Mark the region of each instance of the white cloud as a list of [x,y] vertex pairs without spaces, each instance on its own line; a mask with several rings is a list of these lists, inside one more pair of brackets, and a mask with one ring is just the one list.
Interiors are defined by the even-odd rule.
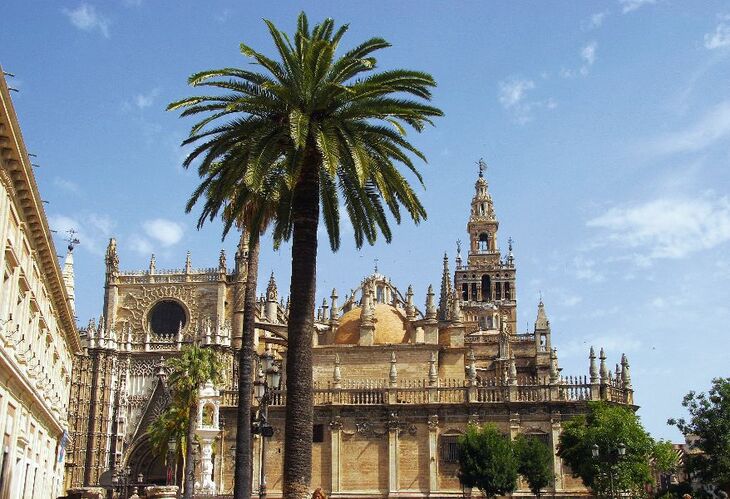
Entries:
[[578,255],[573,260],[573,273],[577,279],[595,282],[601,282],[605,280],[605,275],[601,271],[596,269],[596,263],[594,260]]
[[85,31],[99,31],[105,38],[109,38],[109,20],[97,12],[94,6],[82,3],[75,9],[71,10],[67,9],[63,9],[63,13],[67,16],[73,25],[78,28]]
[[69,193],[77,194],[80,193],[80,188],[75,182],[58,177],[53,178],[53,185],[56,187]]
[[498,82],[498,98],[504,109],[510,112],[514,120],[520,124],[524,124],[534,119],[532,114],[535,109],[541,108],[553,110],[557,106],[557,102],[551,98],[542,101],[538,100],[527,100],[527,93],[536,88],[534,81],[527,79],[513,78]]
[[609,15],[608,11],[593,13],[589,18],[581,22],[581,29],[584,31],[588,31],[599,28],[601,27],[605,19]]
[[716,27],[714,32],[705,34],[704,37],[704,46],[708,49],[714,49],[730,47],[730,25],[724,22],[720,22]]
[[579,75],[582,76],[587,76],[596,60],[597,41],[592,41],[580,49],[580,58],[582,61],[581,67],[577,69],[561,69],[560,76],[564,78],[573,78]]
[[656,4],[656,0],[619,0],[619,4],[621,5],[623,15],[636,10],[646,5]]
[[135,95],[134,99],[134,103],[139,109],[143,109],[151,106],[156,98],[159,94],[159,88],[154,88],[149,92],[145,94],[139,94]]
[[533,81],[525,79],[511,79],[499,82],[499,102],[507,109],[519,105],[522,100],[524,99],[527,92],[535,88],[535,85]]
[[183,233],[183,226],[175,221],[160,218],[149,220],[143,223],[143,228],[147,236],[157,241],[164,247],[171,246],[177,243],[182,239]]
[[703,149],[717,141],[730,135],[730,99],[719,104],[709,111],[695,123],[684,130],[668,134],[650,142],[648,146],[649,152],[660,154],[669,154],[698,151]]
[[144,237],[137,234],[132,234],[127,240],[129,247],[134,251],[140,254],[145,255],[150,255],[153,251],[153,247],[150,241]]
[[669,258],[683,258],[695,252],[712,248],[730,241],[730,200],[726,197],[714,197],[709,195],[702,198],[682,199],[662,198],[636,205],[610,208],[606,213],[587,222],[588,226],[604,231],[600,237],[599,244],[630,248],[638,252],[640,256],[646,259]]

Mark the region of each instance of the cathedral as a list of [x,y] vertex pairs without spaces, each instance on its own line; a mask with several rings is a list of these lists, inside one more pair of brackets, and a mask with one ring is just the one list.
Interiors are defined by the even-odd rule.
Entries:
[[[599,400],[634,406],[629,364],[624,355],[611,373],[604,352],[586,351],[587,375],[563,375],[549,320],[542,300],[537,306],[533,332],[517,333],[516,265],[510,241],[505,255],[498,246],[498,221],[486,179],[480,171],[467,216],[468,248],[458,249],[451,272],[449,259],[444,255],[439,290],[401,287],[377,271],[361,279],[342,297],[335,289],[317,311],[313,347],[314,370],[313,487],[334,498],[459,497],[464,493],[457,477],[457,440],[469,424],[493,423],[507,435],[530,434],[556,449],[563,422],[587,411],[588,401]],[[169,401],[165,362],[194,341],[218,352],[226,368],[221,386],[201,386],[196,485],[201,494],[230,494],[233,486],[237,392],[236,348],[240,348],[248,249],[240,242],[230,269],[223,251],[215,268],[193,268],[189,253],[183,269],[157,269],[153,255],[147,270],[121,270],[114,238],[107,247],[103,314],[82,331],[83,352],[75,356],[70,401],[66,488],[108,487],[110,478],[123,472],[144,484],[166,484],[169,479],[163,458],[153,454],[146,430]],[[273,428],[271,437],[254,436],[254,492],[263,484],[269,496],[281,497],[285,392],[283,384],[272,389],[267,419]],[[256,310],[258,354],[280,363],[286,357],[288,304],[279,295],[273,274]],[[558,456],[554,458],[555,479],[547,491],[557,497],[578,497],[590,494]],[[531,496],[523,482],[515,495]]]

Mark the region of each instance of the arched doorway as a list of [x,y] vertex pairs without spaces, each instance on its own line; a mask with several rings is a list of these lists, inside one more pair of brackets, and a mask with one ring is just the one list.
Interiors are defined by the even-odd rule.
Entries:
[[167,481],[167,471],[165,465],[165,459],[157,455],[153,450],[150,444],[148,437],[144,436],[133,448],[127,462],[131,472],[130,475],[131,482],[136,482],[139,474],[143,474],[143,482],[148,485],[166,485]]

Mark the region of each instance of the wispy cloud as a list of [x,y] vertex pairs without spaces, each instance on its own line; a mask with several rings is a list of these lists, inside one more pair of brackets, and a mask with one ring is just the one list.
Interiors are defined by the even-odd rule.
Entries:
[[581,66],[577,69],[561,69],[560,75],[564,78],[573,78],[577,76],[587,76],[589,73],[596,60],[597,42],[595,41],[591,41],[580,49],[580,58],[582,62]]
[[183,226],[176,222],[161,218],[145,221],[142,226],[143,226],[144,231],[148,237],[158,242],[164,247],[172,246],[180,241],[183,235]]
[[540,100],[528,100],[527,96],[529,92],[536,88],[534,81],[515,77],[498,82],[498,99],[504,109],[510,112],[514,120],[520,124],[525,124],[533,119],[533,111],[538,108],[553,109],[558,106],[554,99]]
[[59,189],[68,193],[76,194],[80,193],[80,187],[75,182],[59,177],[55,177],[53,180],[53,185]]
[[707,195],[701,198],[682,199],[662,198],[635,205],[613,207],[602,215],[588,221],[587,226],[603,231],[596,244],[630,249],[647,259],[670,258],[683,258],[695,252],[712,248],[730,241],[730,200],[726,197]]
[[648,147],[649,152],[656,154],[669,154],[699,151],[730,135],[730,100],[721,103],[710,110],[695,123],[684,130],[668,134],[649,142]]
[[578,255],[573,260],[573,274],[578,279],[593,282],[602,282],[605,280],[605,276],[603,272],[597,268],[595,260]]
[[134,99],[134,104],[140,109],[144,109],[151,106],[154,102],[155,98],[158,96],[160,91],[159,88],[155,88],[150,91],[146,93],[142,93],[135,95]]
[[619,0],[619,4],[621,5],[622,13],[625,14],[629,13],[647,5],[655,4],[657,0]]
[[110,34],[109,29],[109,20],[95,10],[97,9],[92,5],[82,3],[76,8],[71,10],[63,8],[63,12],[74,26],[85,31],[97,31],[102,34],[105,38],[109,38]]
[[726,15],[720,17],[722,21],[716,26],[715,31],[704,35],[704,46],[710,50],[730,47],[730,24],[724,21],[730,20],[730,16]]
[[585,20],[581,22],[581,29],[584,31],[589,31],[600,28],[603,24],[606,18],[610,13],[606,11],[594,13]]

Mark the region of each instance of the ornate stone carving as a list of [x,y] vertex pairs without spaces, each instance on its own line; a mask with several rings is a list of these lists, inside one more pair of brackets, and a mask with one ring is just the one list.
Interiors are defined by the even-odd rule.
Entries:
[[187,323],[183,328],[183,332],[189,334],[192,324],[198,324],[198,311],[197,300],[194,286],[186,285],[163,285],[159,286],[147,286],[138,293],[130,292],[125,298],[122,308],[128,311],[130,316],[129,322],[134,330],[147,332],[148,328],[145,317],[152,305],[156,302],[163,299],[175,299],[182,303],[187,309],[189,316]]

